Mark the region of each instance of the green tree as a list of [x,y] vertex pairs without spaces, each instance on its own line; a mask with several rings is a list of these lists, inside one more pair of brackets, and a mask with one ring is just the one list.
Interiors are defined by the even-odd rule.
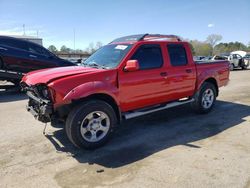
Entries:
[[57,48],[53,45],[50,45],[48,48],[48,50],[52,52],[52,53],[56,53],[57,52]]
[[73,52],[72,51],[72,50],[64,45],[60,48],[60,52],[67,53]]
[[192,44],[192,41],[190,41],[189,44],[193,57],[195,54],[195,50]]
[[97,50],[103,46],[102,42],[98,41],[95,46],[95,50]]
[[214,53],[218,55],[222,53],[232,53],[230,52],[240,50],[244,51],[247,51],[248,49],[248,47],[242,43],[238,42],[231,42],[229,43],[220,43],[214,47]]
[[208,36],[206,40],[206,42],[212,46],[212,51],[210,55],[214,55],[214,51],[213,51],[215,46],[218,42],[222,40],[222,36],[217,34],[212,34]]
[[84,51],[80,49],[76,49],[75,52],[76,53],[84,53]]
[[86,50],[87,52],[91,54],[98,50],[99,48],[103,46],[104,45],[100,42],[98,42],[95,44],[92,42],[91,42]]
[[91,54],[95,52],[94,45],[94,44],[95,43],[91,42],[86,50],[87,52]]
[[211,45],[205,42],[203,42],[196,40],[192,40],[194,41],[190,41],[190,44],[193,46],[194,50],[194,54],[197,56],[207,56],[211,55],[213,50]]
[[206,42],[212,46],[213,47],[220,41],[222,40],[222,36],[217,34],[212,34],[208,36],[206,40]]
[[228,53],[232,52],[230,51],[228,43],[220,43],[214,47],[214,54],[216,55],[220,55],[222,53]]

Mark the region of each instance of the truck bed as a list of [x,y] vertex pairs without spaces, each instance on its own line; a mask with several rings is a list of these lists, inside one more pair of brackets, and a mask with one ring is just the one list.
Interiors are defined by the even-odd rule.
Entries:
[[207,75],[214,75],[215,78],[217,78],[218,85],[219,87],[227,85],[229,76],[229,62],[224,60],[219,60],[217,61],[195,61],[196,66],[197,70],[197,75],[199,79],[201,79]]
[[224,62],[230,63],[228,61],[224,60],[207,60],[209,61],[197,60],[199,61],[194,61],[196,65],[197,64],[211,64],[222,63],[226,63]]

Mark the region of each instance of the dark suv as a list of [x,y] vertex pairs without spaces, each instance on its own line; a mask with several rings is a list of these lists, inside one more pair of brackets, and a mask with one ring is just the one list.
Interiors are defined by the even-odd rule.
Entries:
[[75,65],[75,64],[65,60],[61,59],[49,51],[45,48],[35,43],[24,40],[11,37],[4,36],[0,36],[0,69],[2,69],[20,72],[26,73],[30,71],[47,68],[56,67],[67,66],[71,66]]

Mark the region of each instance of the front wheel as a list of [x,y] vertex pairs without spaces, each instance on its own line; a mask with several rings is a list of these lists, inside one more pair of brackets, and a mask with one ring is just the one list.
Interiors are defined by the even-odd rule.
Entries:
[[216,89],[214,85],[214,84],[208,82],[204,82],[200,89],[196,94],[194,98],[195,100],[192,104],[193,109],[198,113],[204,114],[202,113],[208,113],[213,108],[216,98]]
[[70,113],[67,119],[65,127],[67,136],[72,143],[79,148],[92,149],[98,148],[106,143],[110,137],[115,125],[117,124],[117,118],[115,113],[112,107],[107,103],[103,101],[99,100],[93,100],[84,103],[74,108]]

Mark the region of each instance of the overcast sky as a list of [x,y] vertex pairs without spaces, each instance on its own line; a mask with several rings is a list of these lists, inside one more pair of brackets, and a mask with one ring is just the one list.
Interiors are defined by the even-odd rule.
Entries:
[[250,41],[250,0],[167,0],[91,0],[77,1],[69,0],[65,1],[61,0],[0,0],[0,34],[23,34],[23,24],[25,24],[26,35],[36,36],[38,31],[38,36],[43,38],[44,46],[48,46],[52,44],[59,48],[64,44],[68,47],[73,48],[74,44],[74,29],[75,31],[75,42],[76,48],[84,49],[92,42],[100,41],[105,44],[120,36],[142,33],[176,34],[182,36],[183,38],[196,39],[204,41],[209,34],[215,33],[223,35],[223,42],[238,41],[248,44]]

